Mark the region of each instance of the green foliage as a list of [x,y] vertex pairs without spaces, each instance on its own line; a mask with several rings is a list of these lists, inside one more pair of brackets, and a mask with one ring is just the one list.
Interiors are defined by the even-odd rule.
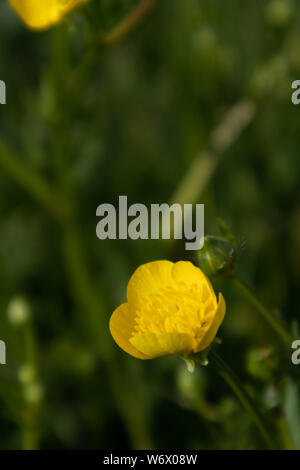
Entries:
[[[97,206],[104,202],[116,204],[119,195],[128,194],[128,202],[155,203],[175,201],[205,204],[206,234],[217,233],[217,218],[222,218],[237,236],[240,253],[237,271],[265,304],[277,309],[278,316],[288,327],[299,314],[298,289],[300,274],[299,128],[299,109],[291,104],[291,83],[300,76],[300,7],[297,2],[273,0],[159,0],[142,22],[112,45],[101,46],[101,42],[139,1],[95,0],[54,28],[38,34],[25,29],[5,1],[0,4],[0,79],[7,83],[7,105],[0,107],[0,337],[7,345],[7,366],[0,366],[0,392],[1,448],[148,448],[245,449],[264,448],[264,444],[245,411],[211,367],[199,368],[190,376],[181,359],[174,357],[144,362],[125,356],[109,338],[108,320],[115,307],[125,300],[127,282],[134,269],[142,263],[158,259],[196,259],[184,249],[184,241],[99,241],[95,235]],[[217,350],[235,370],[267,419],[272,420],[274,437],[282,448],[299,448],[299,372],[291,363],[289,350],[257,313],[236,291],[229,280],[219,278],[214,286],[224,294],[228,310],[220,333],[223,342]],[[29,324],[19,326],[11,322],[8,311],[12,301],[22,296],[31,312]],[[220,231],[228,237],[229,232],[223,224]],[[260,353],[272,350],[270,357]]]

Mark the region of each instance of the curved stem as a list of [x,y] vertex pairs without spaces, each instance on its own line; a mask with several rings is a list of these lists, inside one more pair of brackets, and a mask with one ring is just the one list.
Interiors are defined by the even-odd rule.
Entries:
[[81,60],[79,65],[75,69],[72,74],[72,78],[69,85],[70,90],[77,90],[77,87],[85,77],[92,66],[96,57],[98,57],[99,49],[114,45],[118,43],[132,31],[136,28],[157,3],[157,0],[143,0],[135,7],[109,32],[103,36],[101,35],[91,46],[83,59]]
[[110,45],[114,44],[118,42],[137,26],[154,6],[157,0],[142,0],[117,26],[103,38],[101,38],[98,44],[101,45]]
[[66,202],[61,195],[56,189],[51,187],[43,177],[30,168],[27,163],[17,156],[14,152],[5,142],[0,139],[0,168],[7,173],[9,177],[13,180],[40,204],[44,207],[53,215],[57,218],[63,218],[68,209]]
[[269,324],[277,333],[288,346],[290,346],[293,340],[293,337],[277,319],[270,310],[267,309],[262,303],[255,295],[247,285],[237,277],[233,277],[233,282],[242,294],[256,309],[264,318]]
[[[277,445],[270,434],[264,423],[264,420],[257,408],[256,405],[250,396],[240,380],[227,363],[220,357],[216,351],[211,349],[208,356],[210,361],[225,381],[233,391],[237,397],[251,416],[268,448],[273,450],[277,448]],[[197,357],[193,359],[197,361]]]

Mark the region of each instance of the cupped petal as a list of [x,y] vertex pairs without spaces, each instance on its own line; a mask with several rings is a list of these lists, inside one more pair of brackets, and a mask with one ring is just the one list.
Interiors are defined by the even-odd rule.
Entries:
[[168,355],[177,354],[184,354],[193,351],[194,341],[191,335],[180,333],[176,333],[154,334],[150,333],[148,334],[140,335],[136,335],[131,338],[130,341],[133,346],[142,353],[146,355],[151,358],[155,358]]
[[205,302],[209,297],[217,304],[216,296],[212,286],[209,280],[203,272],[197,267],[188,261],[179,261],[173,265],[172,275],[175,281],[184,283],[189,286],[196,285],[203,288],[203,302]]
[[137,358],[142,359],[151,359],[147,355],[135,348],[133,344],[129,341],[133,333],[135,324],[135,320],[134,316],[130,310],[128,303],[123,303],[114,311],[110,319],[109,326],[112,336],[119,347],[129,354]]
[[211,284],[209,280],[201,270],[188,261],[182,261],[175,263],[164,260],[144,264],[137,269],[132,276],[129,282],[127,290],[127,297],[128,301],[137,308],[143,308],[147,299],[154,295],[163,294],[165,289],[176,291],[179,284],[185,285],[189,289],[196,285],[203,289],[203,302],[210,298],[217,307],[217,299]]
[[175,264],[169,261],[162,260],[160,261],[151,262],[140,266],[133,274],[128,284],[127,291],[127,301],[138,308],[143,308],[145,300],[150,296],[157,293],[165,287],[174,284],[174,281],[172,277],[172,269]]
[[45,0],[47,1],[39,0],[9,0],[9,2],[12,7],[22,19],[30,28],[37,29],[43,29],[48,27],[59,21],[62,17],[73,9],[79,4],[84,3],[89,0]]
[[217,309],[214,318],[210,327],[201,340],[198,344],[196,349],[195,352],[199,352],[204,350],[205,349],[211,344],[215,337],[220,326],[223,321],[225,314],[226,310],[226,306],[225,301],[221,293],[219,295],[219,299]]

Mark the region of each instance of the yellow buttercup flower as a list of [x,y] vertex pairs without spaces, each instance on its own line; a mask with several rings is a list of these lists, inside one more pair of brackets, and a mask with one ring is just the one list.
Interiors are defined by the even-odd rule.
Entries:
[[115,341],[122,349],[136,358],[149,359],[172,354],[188,355],[202,351],[208,347],[214,339],[225,314],[225,301],[220,293],[218,302],[210,282],[201,270],[189,262],[182,261],[175,263],[167,261],[156,261],[141,266],[136,270],[129,282],[127,290],[127,302],[122,304],[113,313],[110,320],[110,331]]
[[80,4],[81,4],[90,0],[8,0],[10,4],[22,19],[30,28],[37,29],[44,29],[51,26],[61,20],[63,16],[68,13]]

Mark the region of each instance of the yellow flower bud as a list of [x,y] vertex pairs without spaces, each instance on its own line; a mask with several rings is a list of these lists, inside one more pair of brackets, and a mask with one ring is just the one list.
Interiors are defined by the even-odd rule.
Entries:
[[9,0],[9,2],[12,7],[26,24],[29,27],[35,29],[44,29],[49,27],[61,20],[63,16],[68,13],[80,4],[89,1],[87,0],[13,0]]
[[129,282],[127,289],[127,302],[119,306],[112,315],[110,321],[110,331],[115,341],[122,349],[136,358],[149,359],[172,354],[179,354],[185,356],[205,350],[213,341],[225,315],[225,301],[220,293],[218,301],[209,281],[200,269],[189,262],[182,261],[175,263],[167,261],[156,261],[141,266],[136,270]]

